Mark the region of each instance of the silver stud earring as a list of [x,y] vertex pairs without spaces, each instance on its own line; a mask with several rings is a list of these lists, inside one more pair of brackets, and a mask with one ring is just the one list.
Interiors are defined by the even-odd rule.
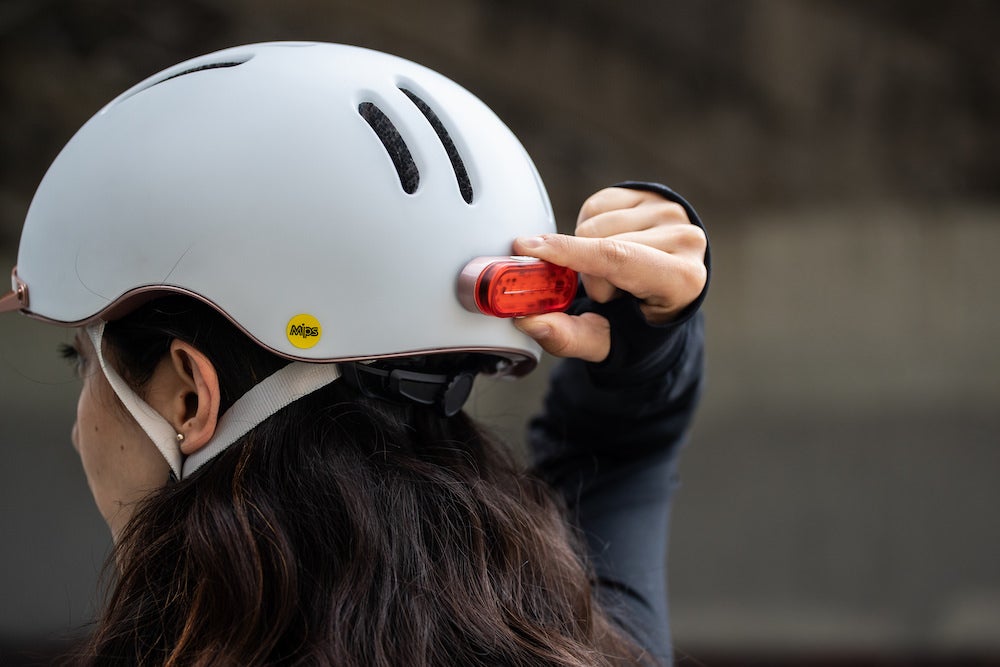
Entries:
[[180,443],[184,441],[185,437],[182,433],[177,433],[176,438],[176,442]]

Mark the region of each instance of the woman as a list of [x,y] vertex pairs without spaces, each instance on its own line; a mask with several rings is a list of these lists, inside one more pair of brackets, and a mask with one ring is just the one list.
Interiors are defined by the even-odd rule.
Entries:
[[[83,382],[73,439],[98,506],[114,536],[118,577],[81,664],[254,665],[589,665],[669,662],[664,570],[667,513],[674,458],[698,398],[702,337],[697,311],[707,286],[707,243],[692,208],[664,186],[633,182],[599,192],[583,204],[575,236],[555,235],[552,212],[536,171],[516,139],[481,102],[441,75],[385,54],[337,45],[288,43],[241,46],[172,67],[123,93],[88,122],[60,154],[39,187],[25,223],[12,289],[0,307],[80,329],[66,355],[78,362]],[[532,475],[460,411],[475,374],[520,375],[536,365],[540,348],[569,359],[555,372],[543,414],[531,423]],[[566,313],[574,278],[559,266],[581,272],[583,288]]]

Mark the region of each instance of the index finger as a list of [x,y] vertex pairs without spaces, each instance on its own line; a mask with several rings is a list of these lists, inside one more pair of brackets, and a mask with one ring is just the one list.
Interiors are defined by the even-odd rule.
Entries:
[[536,257],[562,266],[566,266],[584,274],[606,280],[613,285],[652,305],[672,309],[683,301],[693,289],[697,295],[700,288],[689,264],[676,257],[645,245],[627,242],[615,239],[574,237],[558,234],[548,234],[542,236],[517,238],[514,243],[514,252]]

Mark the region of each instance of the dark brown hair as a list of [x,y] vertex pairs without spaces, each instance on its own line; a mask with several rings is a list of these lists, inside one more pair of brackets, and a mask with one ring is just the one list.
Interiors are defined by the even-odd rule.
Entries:
[[[190,478],[166,485],[140,504],[112,554],[117,573],[95,633],[78,662],[97,665],[329,665],[370,667],[382,665],[592,665],[635,664],[639,652],[598,607],[578,541],[547,486],[523,471],[506,448],[483,433],[463,412],[445,420],[429,408],[367,399],[340,380],[282,409]],[[140,390],[175,337],[196,345],[215,363],[223,391],[223,410],[244,392],[286,362],[257,346],[209,307],[182,297],[154,301],[107,327],[106,338],[120,371]]]

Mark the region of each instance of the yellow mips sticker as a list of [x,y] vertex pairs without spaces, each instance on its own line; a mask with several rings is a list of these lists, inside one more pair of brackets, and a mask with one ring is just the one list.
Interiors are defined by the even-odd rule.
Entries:
[[314,316],[307,314],[299,314],[290,319],[286,327],[286,335],[290,343],[294,346],[301,349],[306,349],[311,348],[319,342],[322,334],[322,330],[319,322]]

